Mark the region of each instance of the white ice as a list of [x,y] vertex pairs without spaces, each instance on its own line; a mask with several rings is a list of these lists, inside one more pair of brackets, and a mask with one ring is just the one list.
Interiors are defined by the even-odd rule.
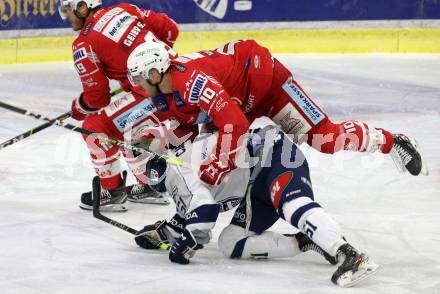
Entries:
[[[184,266],[169,263],[166,252],[142,250],[136,246],[131,235],[96,219],[89,213],[78,208],[80,194],[90,189],[93,173],[86,150],[79,135],[55,126],[0,151],[0,293],[400,293],[440,293],[440,92],[440,55],[291,55],[279,56],[290,68],[301,85],[334,120],[355,119],[396,132],[402,132],[418,140],[430,169],[429,177],[416,177],[398,173],[389,156],[342,153],[332,156],[322,155],[302,145],[309,159],[316,198],[341,225],[347,239],[381,265],[381,270],[372,278],[349,290],[339,289],[331,284],[330,277],[335,269],[318,256],[311,253],[289,259],[258,261],[227,260],[217,250],[217,236],[231,218],[231,212],[221,216],[214,231],[213,242],[195,256],[190,265]],[[71,99],[80,93],[80,83],[71,63],[0,66],[0,100],[53,117],[69,110]],[[129,211],[122,214],[111,214],[113,218],[137,228],[171,216],[175,207],[128,204]],[[0,108],[0,143],[42,122]],[[272,229],[285,233],[293,232],[292,227],[280,222]]]

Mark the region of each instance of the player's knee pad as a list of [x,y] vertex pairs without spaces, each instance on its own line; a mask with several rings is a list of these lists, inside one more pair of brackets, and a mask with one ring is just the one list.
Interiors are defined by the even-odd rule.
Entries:
[[223,253],[225,257],[232,258],[239,258],[237,252],[243,250],[244,245],[246,241],[245,229],[235,225],[231,224],[224,228],[220,235],[218,240],[218,244],[219,250]]

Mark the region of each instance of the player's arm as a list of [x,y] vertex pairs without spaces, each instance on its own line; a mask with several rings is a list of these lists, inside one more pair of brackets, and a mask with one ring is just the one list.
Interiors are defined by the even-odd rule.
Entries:
[[235,168],[234,159],[238,153],[238,149],[241,145],[249,126],[249,122],[240,108],[231,98],[223,86],[218,81],[211,77],[200,72],[195,75],[193,84],[185,94],[186,99],[189,103],[198,104],[201,110],[211,117],[213,123],[219,131],[219,135],[216,147],[214,151],[204,163],[200,166],[200,178],[205,182],[211,185],[217,185],[227,173]]
[[83,87],[83,91],[80,96],[73,101],[72,106],[72,117],[78,120],[84,119],[87,115],[91,114],[108,105],[110,101],[109,86],[109,82],[105,74],[97,55],[94,51],[91,45],[84,42],[82,42],[73,45],[73,53],[74,65],[79,75]]
[[[172,245],[169,255],[170,261],[178,263],[185,264],[189,263],[189,258],[193,256],[196,250],[203,248],[203,245],[209,242],[211,238],[211,231],[215,224],[221,207],[215,201],[206,185],[203,184],[193,170],[187,167],[167,166],[163,159],[156,157],[149,161],[147,165],[147,175],[151,178],[160,178],[165,174],[165,186],[161,182],[157,184],[151,185],[151,187],[161,192],[167,191],[173,198],[176,208],[176,214],[171,221],[165,224],[151,225],[144,228],[149,235],[152,230],[160,231],[158,234],[152,233],[158,236],[160,241],[168,240]],[[178,157],[188,151],[184,146],[179,146],[173,154]],[[140,235],[136,240],[137,244],[145,248],[144,243],[150,243]],[[175,232],[172,242],[170,240],[169,233],[170,224]]]
[[130,5],[133,10],[136,10],[136,13],[143,23],[145,23],[154,34],[157,38],[166,43],[166,44],[172,48],[179,34],[179,30],[177,25],[175,21],[170,18],[167,14],[163,13],[157,13],[151,10],[142,9],[135,5]]

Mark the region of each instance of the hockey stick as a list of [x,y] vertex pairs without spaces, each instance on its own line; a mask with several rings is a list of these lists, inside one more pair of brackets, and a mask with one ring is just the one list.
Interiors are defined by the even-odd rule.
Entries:
[[[62,121],[70,117],[71,113],[70,111],[69,111],[51,120],[50,121],[39,126],[29,130],[6,141],[0,144],[0,150],[6,147],[16,143],[39,132],[51,126],[57,121]],[[4,108],[4,103],[0,102],[0,106]]]
[[[54,125],[60,126],[65,128],[85,135],[89,135],[94,137],[99,140],[133,151],[141,153],[149,153],[152,155],[156,155],[164,159],[168,163],[174,165],[180,166],[184,166],[185,162],[181,159],[162,154],[157,154],[149,150],[129,144],[124,141],[109,137],[98,134],[74,125],[69,124],[63,121],[53,121]],[[0,101],[0,106],[15,112],[33,117],[37,119],[51,122],[52,120],[37,113],[33,113],[24,109],[5,103]]]
[[[101,214],[99,207],[100,207],[100,198],[101,190],[100,179],[96,176],[93,180],[93,216],[96,218],[116,227],[129,233],[137,236],[138,231],[130,227],[116,221],[105,216]],[[148,240],[152,244],[163,250],[169,250],[171,246],[164,242],[155,239],[148,236],[145,236]]]
[[[69,111],[53,119],[50,119],[50,121],[27,131],[8,140],[0,144],[0,150],[6,147],[16,143],[41,131],[51,126],[57,121],[64,121],[64,120],[69,118],[71,114],[71,112]],[[0,102],[0,106],[9,110],[16,111],[18,110],[16,109],[11,109],[13,106]],[[123,90],[122,88],[118,88],[110,93],[110,96],[114,96],[124,91]],[[26,113],[20,112],[21,114],[28,115],[30,115]]]

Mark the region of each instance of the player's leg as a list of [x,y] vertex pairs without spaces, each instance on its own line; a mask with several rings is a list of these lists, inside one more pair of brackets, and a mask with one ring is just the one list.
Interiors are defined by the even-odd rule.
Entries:
[[235,212],[230,224],[223,230],[219,237],[218,244],[220,250],[226,257],[246,259],[253,258],[258,258],[293,257],[301,252],[295,237],[287,237],[281,234],[275,232],[265,231],[269,228],[280,218],[272,207],[268,206],[257,199],[252,199],[251,203],[252,211],[252,218],[250,222],[249,232],[246,232],[246,224],[247,216],[246,199],[243,199],[241,203]]
[[285,168],[282,162],[282,157],[281,153],[283,149],[277,144],[273,149],[272,165],[271,169],[264,175],[266,201],[271,202],[282,218],[308,236],[312,241],[329,254],[334,257],[339,256],[344,260],[332,277],[332,281],[339,285],[346,285],[367,276],[371,272],[377,269],[377,265],[369,261],[368,257],[363,253],[359,252],[344,239],[339,225],[334,221],[314,199],[310,178],[308,164],[300,150],[293,144],[291,156],[291,161],[295,163],[298,156],[303,163],[294,168]]
[[[97,139],[92,136],[84,136],[83,137],[90,152],[91,159],[97,175],[100,179],[102,189],[101,192],[101,204],[102,210],[115,211],[126,211],[124,204],[126,200],[125,183],[121,175],[122,171],[119,159],[120,155],[119,147],[107,143]],[[83,128],[91,131],[91,132],[114,137],[115,135],[109,127],[109,123],[108,119],[104,113],[87,116],[83,123]],[[87,192],[82,194],[80,207],[84,209],[93,209],[92,192]]]
[[137,181],[137,183],[127,188],[127,199],[132,202],[138,203],[149,204],[154,204],[167,205],[170,203],[169,198],[165,193],[160,193],[151,188],[148,184],[145,167],[148,161],[152,154],[146,153],[140,154],[133,152],[129,150],[123,150],[123,155],[128,166],[131,171],[135,177]]
[[275,60],[273,85],[268,95],[265,99],[274,102],[270,117],[280,126],[284,132],[295,137],[297,142],[301,143],[305,141],[316,150],[324,153],[331,154],[343,150],[362,152],[380,152],[386,154],[390,154],[398,167],[408,171],[414,175],[418,175],[422,170],[422,159],[417,146],[417,142],[401,134],[395,135],[384,129],[371,127],[367,123],[351,120],[338,123],[332,122],[325,113],[306,93],[294,79],[291,73],[279,61]]
[[[330,263],[335,264],[336,260],[328,255],[301,232],[294,234],[282,234],[271,231],[267,231],[279,218],[278,214],[271,203],[265,203],[260,200],[263,195],[258,195],[262,188],[260,183],[257,179],[251,191],[251,210],[247,209],[247,200],[243,199],[236,211],[230,224],[224,229],[219,237],[218,245],[220,249],[226,257],[246,259],[251,258],[270,258],[293,257],[300,253],[312,250],[317,252],[325,257]],[[248,213],[251,215],[249,220]],[[248,232],[246,229],[248,224]]]

